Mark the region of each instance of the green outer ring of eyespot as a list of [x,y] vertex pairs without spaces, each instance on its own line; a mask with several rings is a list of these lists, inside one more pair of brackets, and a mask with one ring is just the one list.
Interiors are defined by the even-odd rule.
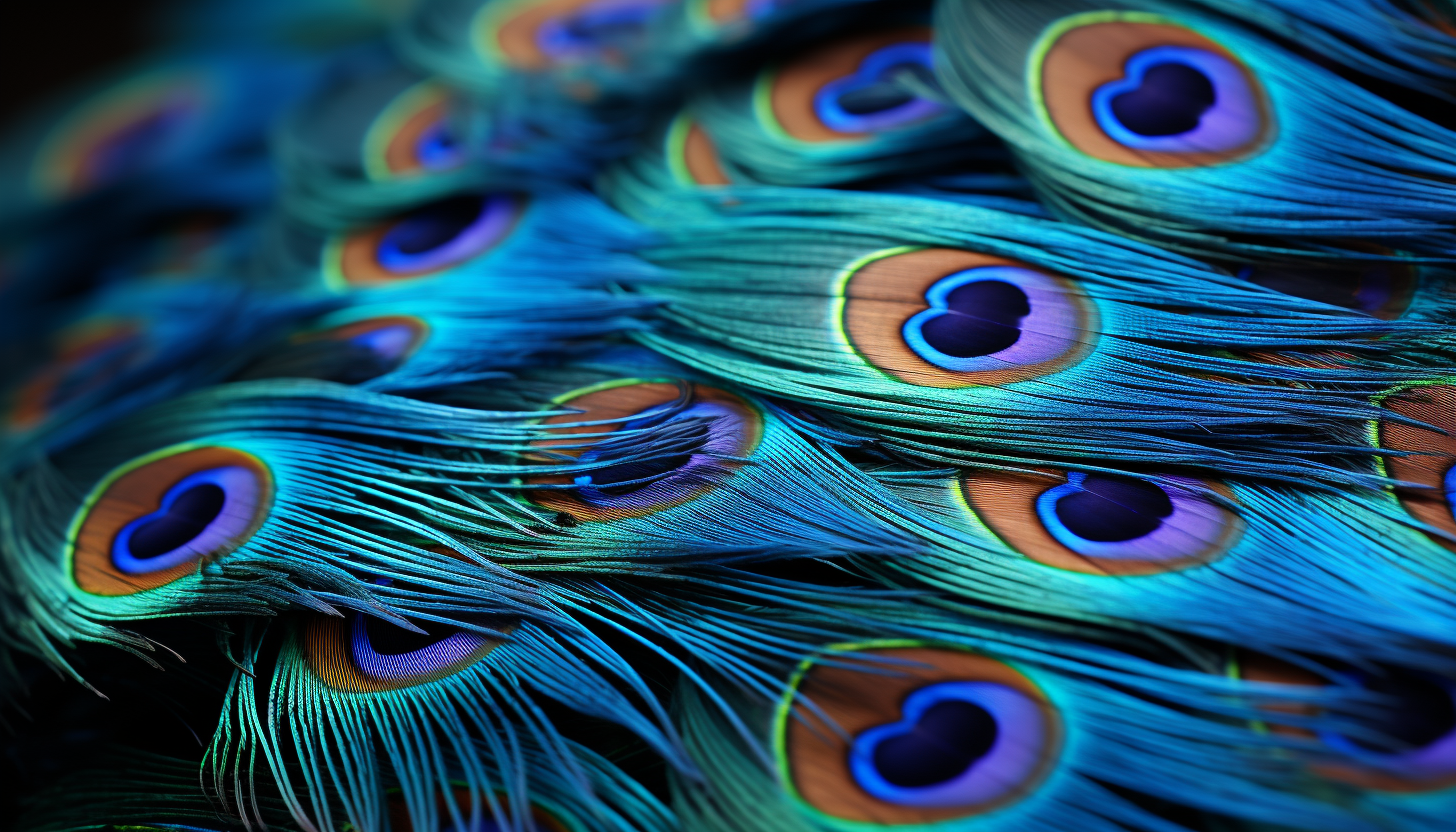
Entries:
[[709,0],[687,0],[685,12],[690,30],[699,35],[705,35],[717,32],[725,26],[716,22],[709,16],[708,10]]
[[[818,659],[827,654],[840,654],[866,650],[921,648],[949,650],[980,656],[1000,662],[1019,672],[1017,664],[964,646],[934,641],[910,639],[873,639],[864,641],[830,644],[816,651],[802,660],[789,678],[783,696],[775,707],[772,726],[772,752],[780,781],[786,793],[799,810],[811,815],[822,824],[851,832],[884,832],[886,826],[865,822],[848,820],[827,814],[812,805],[799,794],[789,774],[790,769],[786,739],[788,726],[796,693],[808,672],[818,664]],[[902,832],[931,832],[961,821],[953,818],[930,823],[912,824],[896,824],[894,828]],[[1032,680],[1040,690],[1041,685]]]
[[466,38],[472,53],[484,63],[497,70],[504,70],[506,66],[505,53],[501,49],[495,36],[502,22],[517,13],[520,9],[533,4],[536,0],[517,0],[517,2],[483,2],[472,16],[466,27]]
[[[772,750],[780,781],[786,793],[798,809],[812,815],[821,823],[841,829],[869,832],[884,829],[879,825],[842,819],[826,813],[811,804],[799,794],[790,775],[790,767],[786,738],[796,694],[804,678],[817,663],[817,659],[825,654],[854,652],[860,650],[934,647],[941,646],[930,642],[908,639],[884,639],[831,644],[804,658],[790,676],[783,696],[774,709],[772,736]],[[933,824],[897,826],[908,832],[918,829],[930,829]]]
[[321,277],[325,287],[331,292],[340,293],[346,293],[351,291],[355,288],[350,286],[343,272],[342,264],[343,258],[343,249],[349,236],[347,231],[333,234],[324,245],[321,255],[320,269]]
[[687,166],[685,155],[687,138],[694,122],[686,108],[673,118],[666,135],[664,146],[667,167],[675,184],[684,187],[691,187],[697,184]]
[[[621,387],[642,384],[675,384],[685,381],[690,384],[699,384],[697,380],[671,377],[635,377],[608,380],[568,391],[550,399],[549,404],[559,406],[572,399],[592,393]],[[760,438],[753,451],[763,444],[769,430],[769,421],[759,404],[731,391],[725,391],[738,398],[757,415],[760,421]],[[520,487],[526,483],[522,477],[512,477],[513,484]],[[537,418],[532,423],[540,426],[550,415]]]
[[[951,500],[956,508],[962,511],[969,524],[979,532],[1002,545],[1007,550],[1026,560],[1031,560],[1020,553],[991,528],[974,508],[966,497],[963,472],[959,472],[948,481],[948,489]],[[1090,574],[1086,577],[1100,577]],[[1102,576],[1106,577],[1119,577],[1117,576]]]
[[756,122],[774,141],[789,144],[806,144],[787,133],[774,115],[772,103],[772,92],[774,84],[782,69],[776,65],[760,73],[755,81],[752,93],[752,107]]
[[1171,18],[1151,13],[1142,12],[1105,10],[1075,14],[1054,21],[1046,27],[1038,37],[1027,57],[1025,84],[1031,99],[1033,111],[1044,130],[1053,136],[1063,149],[1070,149],[1089,158],[1093,158],[1070,143],[1063,135],[1052,119],[1046,105],[1040,80],[1045,59],[1051,49],[1062,36],[1071,30],[1098,23],[1134,23],[1177,26],[1187,28]]
[[372,181],[385,181],[397,178],[396,174],[389,169],[386,157],[386,152],[389,144],[402,125],[423,98],[436,94],[440,88],[437,82],[427,80],[416,83],[397,94],[376,117],[367,129],[361,149],[361,162],[367,177]]
[[[1448,376],[1435,379],[1430,379],[1403,383],[1395,386],[1372,397],[1370,401],[1373,406],[1384,408],[1383,403],[1390,398],[1419,387],[1442,386],[1456,386],[1456,376]],[[1366,437],[1371,448],[1381,449],[1379,433],[1381,417],[1370,418],[1366,425]],[[1381,477],[1389,477],[1385,457],[1377,455],[1375,459],[1376,474]]]
[[683,379],[663,377],[648,378],[644,377],[612,379],[573,389],[550,399],[549,403],[553,405],[561,405],[573,399],[592,393],[621,387],[641,384],[660,383],[673,384]]
[[199,72],[173,68],[159,68],[123,82],[117,87],[99,92],[93,99],[82,102],[46,132],[43,142],[35,152],[28,178],[32,193],[46,200],[66,196],[70,171],[60,169],[68,160],[62,156],[77,139],[76,132],[90,121],[110,111],[123,110],[139,101],[145,101],[159,91],[189,87],[198,99],[204,99],[207,93],[208,79]]
[[903,380],[875,366],[856,349],[845,325],[845,311],[848,300],[847,289],[850,282],[859,271],[872,263],[884,259],[931,248],[925,245],[903,245],[879,250],[863,255],[842,268],[831,284],[831,325],[841,347],[858,361],[885,379],[900,385],[906,384]]
[[[547,403],[553,406],[559,406],[572,399],[591,393],[623,386],[647,383],[675,383],[681,379],[657,378],[628,378],[624,379],[613,379],[570,390],[552,398]],[[526,483],[522,477],[512,477],[512,483],[517,486],[521,486]],[[551,416],[547,415],[532,420],[532,424],[540,425]]]
[[[67,527],[63,552],[63,573],[66,577],[68,589],[74,597],[94,600],[98,597],[81,589],[76,583],[74,576],[75,546],[81,530],[95,505],[107,492],[114,482],[132,471],[159,460],[197,449],[222,447],[252,457],[265,470],[272,474],[273,468],[257,455],[234,445],[204,440],[197,440],[168,446],[130,460],[112,469],[92,488],[77,509]],[[102,596],[113,601],[136,596]]]

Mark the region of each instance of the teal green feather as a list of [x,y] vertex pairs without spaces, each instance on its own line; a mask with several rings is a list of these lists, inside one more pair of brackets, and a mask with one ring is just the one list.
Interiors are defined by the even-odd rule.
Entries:
[[[1057,214],[1181,250],[1220,256],[1256,256],[1265,252],[1292,254],[1365,242],[1448,256],[1454,243],[1441,221],[1453,200],[1450,164],[1443,149],[1453,141],[1448,130],[1412,114],[1235,23],[1183,3],[1120,2],[1111,6],[1077,0],[1039,0],[1033,3],[963,2],[942,3],[937,13],[942,82],[950,96],[1016,149],[1042,199]],[[1124,41],[1107,41],[1106,53],[1091,54],[1096,70],[1046,70],[1045,58],[1064,40],[1070,56],[1079,48],[1066,39],[1077,27],[1094,25],[1177,26],[1241,62],[1254,86],[1246,140],[1229,139],[1201,157],[1188,148],[1156,158],[1109,137],[1084,116],[1097,79],[1120,69]],[[1169,40],[1156,30],[1145,30],[1149,49]],[[1068,114],[1060,123],[1047,106]]]
[[[775,708],[743,706],[761,732],[752,743],[775,750],[771,767],[689,687],[680,692],[677,713],[686,746],[707,776],[707,789],[684,779],[675,784],[676,805],[688,830],[761,829],[810,830],[862,828],[865,812],[878,813],[882,824],[914,824],[916,828],[984,830],[1078,830],[1174,829],[1144,806],[1161,797],[1187,803],[1191,796],[1203,810],[1220,815],[1323,829],[1375,830],[1383,827],[1379,815],[1347,804],[1337,794],[1298,794],[1293,784],[1313,782],[1313,776],[1300,770],[1305,748],[1257,730],[1255,724],[1224,720],[1212,697],[1203,702],[1207,710],[1165,699],[1170,685],[1136,681],[1136,675],[1086,671],[1072,663],[1025,654],[1013,647],[933,639],[872,641],[827,647],[809,656],[792,676]],[[825,718],[854,718],[849,702],[878,708],[876,687],[897,689],[897,678],[923,670],[934,680],[985,678],[968,669],[939,674],[929,658],[978,654],[1017,671],[1043,694],[1061,726],[1061,737],[1046,770],[1016,791],[984,806],[917,812],[915,806],[853,797],[856,787],[826,758],[823,769],[813,769],[802,751],[818,742],[836,742]],[[839,671],[836,683],[822,683],[795,701],[795,689],[838,653],[836,665],[859,673]],[[941,651],[911,658],[881,651],[910,648]],[[1257,700],[1279,686],[1248,687],[1237,692]],[[858,726],[841,726],[854,738]]]
[[[1266,653],[1316,653],[1351,662],[1357,657],[1436,666],[1430,646],[1444,641],[1456,609],[1450,602],[1456,558],[1428,537],[1387,496],[1341,496],[1245,482],[1154,478],[1141,491],[1169,500],[1169,513],[1144,525],[1116,526],[1108,536],[1125,543],[1099,546],[1059,523],[1050,512],[1056,501],[1079,493],[1066,485],[1069,472],[1044,468],[1033,470],[966,470],[948,478],[925,472],[870,472],[892,492],[877,503],[875,514],[929,543],[929,551],[866,565],[884,580],[947,592],[971,601],[1063,616],[1133,622],[1239,644]],[[1105,517],[1120,506],[1153,514],[1146,495],[1123,487],[1092,501],[1093,511]],[[1104,489],[1120,480],[1113,471],[1091,469],[1082,475],[1099,476]]]
[[[1079,458],[1095,447],[1103,458],[1176,465],[1192,458],[1213,469],[1266,476],[1345,477],[1329,468],[1329,450],[1362,446],[1373,380],[1425,373],[1378,355],[1395,344],[1380,339],[1396,323],[1272,293],[1177,256],[1076,228],[975,207],[868,194],[760,190],[738,190],[716,200],[717,216],[697,221],[707,201],[682,200],[684,222],[663,228],[666,242],[644,251],[648,260],[676,273],[672,280],[640,290],[665,302],[663,328],[638,339],[675,360],[753,389],[814,405],[905,452],[931,459],[1038,460]],[[902,345],[908,320],[931,305],[921,294],[956,265],[908,265],[920,248],[994,257],[1068,277],[1063,302],[1043,294],[1044,307],[1075,318],[1073,323],[1035,323],[1059,340],[1047,342],[1052,361],[1027,366],[1006,359],[1009,375],[943,372]],[[1359,356],[1348,364],[1326,367],[1271,363],[1238,356],[1265,348],[1319,357],[1331,351]],[[1432,337],[1441,328],[1411,320],[1413,338]],[[659,223],[680,203],[665,202]]]
[[[1452,378],[1452,32],[1450,0],[1024,0],[727,0],[218,0],[165,18],[162,50],[0,138],[0,439],[0,825],[26,832],[77,830],[387,832],[1433,832],[1455,811],[1456,378]],[[219,211],[214,235],[173,233],[173,220]]]

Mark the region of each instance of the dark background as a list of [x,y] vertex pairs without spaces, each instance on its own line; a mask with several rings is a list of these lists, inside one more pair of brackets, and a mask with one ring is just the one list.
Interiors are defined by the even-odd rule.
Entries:
[[154,20],[165,0],[11,0],[5,3],[3,22],[0,26],[0,129],[11,124],[16,116],[48,96],[138,54],[153,42]]

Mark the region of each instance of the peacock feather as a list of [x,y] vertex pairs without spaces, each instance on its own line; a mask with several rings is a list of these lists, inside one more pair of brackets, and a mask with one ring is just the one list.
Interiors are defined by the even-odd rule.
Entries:
[[208,0],[159,19],[159,51],[43,106],[0,137],[0,697],[0,820],[16,832],[878,832],[1439,832],[1456,818],[1456,239],[1450,230],[1456,13],[1445,0],[915,0]]

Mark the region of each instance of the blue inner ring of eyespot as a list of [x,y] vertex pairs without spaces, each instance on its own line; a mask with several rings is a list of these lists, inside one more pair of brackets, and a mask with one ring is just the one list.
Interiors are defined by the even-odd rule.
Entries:
[[905,42],[883,47],[866,57],[855,72],[826,84],[815,93],[813,105],[819,120],[832,130],[847,133],[862,133],[888,129],[934,115],[945,110],[943,104],[906,93],[904,102],[884,109],[862,113],[849,112],[842,104],[845,96],[874,85],[894,84],[893,79],[885,77],[898,68],[914,68],[933,79],[933,52],[930,44],[923,42]]

